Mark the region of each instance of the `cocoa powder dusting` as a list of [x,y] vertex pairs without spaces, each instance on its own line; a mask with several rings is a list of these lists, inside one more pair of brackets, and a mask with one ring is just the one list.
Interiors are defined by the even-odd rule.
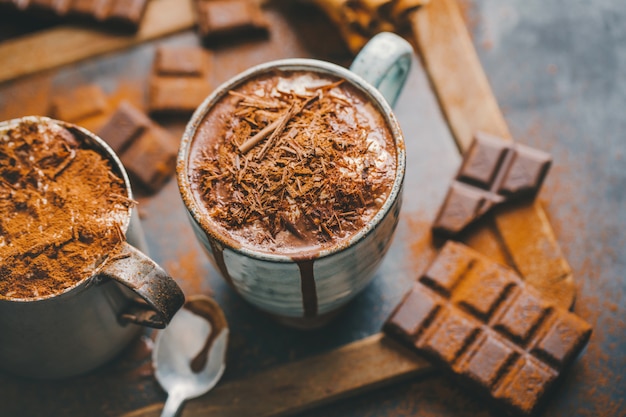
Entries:
[[134,203],[128,197],[123,180],[113,173],[110,163],[101,154],[82,143],[68,130],[52,122],[32,121],[21,122],[0,135],[0,296],[15,299],[43,297],[58,293],[89,276],[125,238],[122,228],[129,207]]

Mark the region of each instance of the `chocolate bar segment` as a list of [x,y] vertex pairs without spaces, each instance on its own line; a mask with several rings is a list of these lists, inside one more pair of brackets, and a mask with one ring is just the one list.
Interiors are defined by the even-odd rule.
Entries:
[[251,0],[195,0],[197,20],[199,33],[204,43],[211,45],[222,39],[244,36],[263,35],[267,35],[269,25],[257,1]]
[[91,24],[96,23],[105,26],[126,31],[136,31],[144,15],[149,0],[11,0],[0,0],[0,6],[11,5],[11,9],[38,17],[57,20],[82,22]]
[[157,126],[152,126],[151,128],[144,131],[121,156],[121,161],[133,179],[138,181],[152,192],[156,191],[163,186],[175,170],[176,160],[178,145],[167,131]]
[[211,92],[212,87],[208,80],[212,56],[209,52],[199,47],[183,47],[163,46],[157,49],[150,82],[148,102],[148,107],[151,114],[191,114]]
[[509,201],[513,201],[534,197],[539,190],[551,164],[551,158],[549,154],[520,144],[516,144],[482,132],[476,134],[470,147],[440,209],[433,226],[435,232],[452,235],[461,231],[474,220],[482,216],[496,205]]
[[117,154],[123,153],[141,133],[152,125],[152,121],[142,112],[126,101],[122,101],[116,110],[98,132],[99,136],[106,141]]
[[494,262],[460,243],[448,241],[423,276],[419,279],[386,321],[384,331],[437,363],[442,365],[508,410],[520,414],[529,414],[536,410],[554,384],[585,346],[591,334],[591,327],[576,315],[543,299],[511,270]]
[[210,56],[202,48],[192,47],[184,47],[160,46],[156,51],[154,69],[155,74],[163,76],[188,76],[207,77],[209,70],[209,64],[208,60]]
[[104,113],[107,108],[107,102],[105,94],[99,86],[94,84],[88,84],[56,96],[51,101],[51,114],[54,118],[73,123],[79,122],[82,119]]
[[147,115],[124,100],[97,134],[106,141],[119,156],[130,177],[132,182],[152,192],[158,191],[173,174],[175,170],[175,166],[178,149],[178,143],[170,133],[151,120]]

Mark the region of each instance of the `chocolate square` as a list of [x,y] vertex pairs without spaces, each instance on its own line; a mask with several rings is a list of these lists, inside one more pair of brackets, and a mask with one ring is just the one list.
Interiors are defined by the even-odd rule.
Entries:
[[107,15],[109,11],[111,4],[111,0],[72,0],[71,4],[69,8],[69,13],[93,19],[100,20],[104,19]]
[[549,326],[546,332],[536,345],[533,352],[547,361],[556,367],[560,367],[571,359],[571,356],[585,344],[590,337],[591,329],[589,325],[572,313],[556,315],[547,325]]
[[457,233],[464,229],[472,220],[478,217],[489,209],[494,204],[486,198],[485,195],[461,183],[455,182],[451,186],[440,211],[433,225],[433,230],[437,232],[453,233]]
[[51,113],[52,117],[68,122],[75,123],[82,119],[104,113],[107,107],[106,95],[98,85],[88,84],[77,88],[54,97],[51,102]]
[[409,341],[419,336],[424,329],[434,317],[440,306],[440,301],[438,297],[428,291],[424,291],[418,288],[409,292],[390,317],[386,325],[388,331],[395,332],[400,335],[407,335]]
[[212,43],[221,38],[258,34],[266,34],[268,25],[257,2],[248,0],[196,0],[197,21],[200,34],[203,40],[208,43]]
[[522,195],[526,193],[530,195],[534,195],[546,176],[551,163],[551,158],[548,154],[523,145],[516,145],[516,153],[498,191],[500,194],[513,195]]
[[549,310],[540,298],[529,291],[519,292],[503,314],[494,322],[494,328],[506,335],[518,343],[526,343],[534,333],[534,332]]
[[138,26],[143,18],[148,4],[148,0],[112,0],[113,4],[111,5],[107,16],[107,20],[116,24],[125,26],[131,29]]
[[152,121],[142,112],[124,100],[119,105],[115,112],[111,117],[99,131],[98,135],[107,142],[116,153],[120,154],[125,151],[140,134],[152,124]]
[[503,379],[499,388],[495,392],[495,396],[516,409],[526,414],[532,413],[538,406],[542,397],[550,388],[557,376],[556,372],[530,356],[521,356],[516,362],[512,369],[512,372]]
[[439,255],[434,260],[420,280],[435,290],[441,291],[444,295],[449,296],[451,291],[462,276],[466,273],[468,269],[474,262],[471,258],[467,257],[465,252],[461,247],[454,245],[445,245]]
[[487,321],[498,306],[505,298],[507,294],[512,288],[517,280],[513,272],[508,269],[494,263],[475,262],[473,267],[468,271],[467,275],[462,284],[458,287],[453,299],[456,303],[467,308],[482,320]]
[[161,46],[156,50],[154,72],[158,75],[170,75],[189,76],[204,77],[208,76],[208,60],[209,55],[203,49],[195,47],[169,47]]
[[158,77],[151,80],[149,100],[149,108],[151,113],[191,113],[197,108],[210,93],[212,89],[210,84],[206,80],[186,77],[180,78]]
[[471,351],[456,369],[461,373],[476,381],[481,385],[489,388],[493,387],[504,373],[506,367],[510,365],[511,360],[515,357],[517,351],[489,332],[471,346]]
[[507,148],[502,146],[502,141],[495,137],[483,133],[479,133],[480,141],[474,141],[466,154],[458,175],[464,181],[484,188],[488,188],[495,178],[507,152]]
[[125,167],[128,171],[132,178],[137,180],[151,191],[155,191],[162,187],[166,181],[170,178],[175,170],[178,145],[170,134],[163,129],[154,125],[149,129],[144,130],[140,135],[121,156],[121,160]]

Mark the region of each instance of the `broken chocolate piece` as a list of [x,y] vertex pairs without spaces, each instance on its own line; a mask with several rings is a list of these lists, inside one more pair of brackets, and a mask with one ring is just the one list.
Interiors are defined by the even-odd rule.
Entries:
[[206,80],[187,77],[178,78],[170,77],[155,77],[151,82],[149,94],[149,108],[151,113],[156,114],[192,113],[211,92],[211,86]]
[[161,188],[164,184],[172,175],[175,169],[178,146],[173,137],[165,130],[155,125],[149,129],[145,130],[141,134],[121,156],[121,161],[130,174],[132,179],[138,180],[143,186],[154,192]]
[[169,47],[161,46],[156,53],[154,67],[150,82],[148,105],[151,114],[188,114],[193,112],[211,92],[212,88],[207,79],[209,72],[211,55],[203,49],[198,47]]
[[210,66],[210,56],[204,49],[196,47],[183,47],[161,46],[157,48],[155,56],[154,73],[163,76],[187,76],[208,77]]
[[409,345],[435,362],[444,366],[510,411],[528,415],[536,410],[556,381],[585,346],[591,334],[591,326],[576,315],[543,299],[510,269],[494,262],[460,243],[448,241],[434,261],[393,312],[384,325],[385,332]]
[[258,3],[253,0],[195,0],[198,28],[201,37],[204,42],[208,44],[212,44],[223,38],[234,37],[238,36],[267,35],[269,26]]
[[136,30],[139,26],[147,8],[148,0],[114,0],[114,2],[110,8],[106,19],[108,23],[115,27],[130,30]]
[[127,102],[122,101],[115,112],[97,134],[108,143],[119,156],[133,183],[137,183],[152,192],[156,191],[174,174],[178,144],[169,132],[155,123],[144,113]]
[[509,201],[514,201],[526,198],[532,199],[538,192],[551,164],[551,158],[549,154],[520,144],[516,144],[485,133],[477,133],[471,145],[440,209],[433,226],[434,231],[450,235],[461,231],[474,220],[483,215],[496,205]]
[[126,101],[122,101],[116,110],[98,132],[99,136],[106,141],[117,154],[121,155],[144,130],[151,126],[153,122],[142,112]]
[[96,23],[109,27],[127,31],[136,31],[144,15],[149,0],[29,0],[25,1],[19,0],[1,0],[0,5],[11,4],[14,10],[44,18],[58,20],[83,22],[91,24]]
[[57,119],[73,123],[76,123],[85,118],[101,114],[105,112],[107,107],[107,103],[105,94],[98,85],[91,84],[82,86],[58,96],[54,97],[51,102],[51,107],[50,111],[52,116]]

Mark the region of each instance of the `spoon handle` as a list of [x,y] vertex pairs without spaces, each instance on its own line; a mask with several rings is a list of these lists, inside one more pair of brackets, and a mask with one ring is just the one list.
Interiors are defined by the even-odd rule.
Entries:
[[181,391],[177,390],[173,390],[168,396],[161,414],[161,417],[174,417],[178,416],[183,404],[186,399],[184,395]]

